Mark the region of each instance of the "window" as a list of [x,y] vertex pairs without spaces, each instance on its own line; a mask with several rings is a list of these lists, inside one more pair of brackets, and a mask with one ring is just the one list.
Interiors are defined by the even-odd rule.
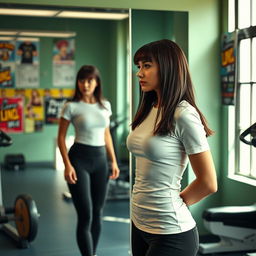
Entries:
[[[233,159],[235,163],[230,170],[232,173],[241,177],[245,177],[256,181],[256,148],[245,144],[238,139],[240,134],[249,127],[256,122],[256,0],[229,0],[229,23],[228,27],[229,33],[236,30],[237,38],[237,71],[236,78],[237,82],[236,87],[236,100],[235,108],[233,108],[233,116],[231,112],[230,118],[234,119],[235,126],[234,133],[234,152]],[[232,125],[229,120],[229,126]]]

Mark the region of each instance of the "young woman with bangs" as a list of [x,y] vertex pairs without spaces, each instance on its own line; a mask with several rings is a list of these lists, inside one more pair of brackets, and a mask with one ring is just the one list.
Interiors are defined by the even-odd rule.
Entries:
[[[132,123],[132,129],[127,139],[127,147],[136,159],[135,182],[133,186],[131,207],[132,233],[132,256],[196,256],[198,249],[199,241],[197,227],[188,207],[217,191],[217,184],[216,173],[207,138],[214,133],[208,126],[206,120],[195,103],[194,91],[186,58],[180,47],[171,40],[164,39],[144,45],[134,54],[134,62],[138,68],[137,76],[139,80],[141,94],[139,107]],[[189,161],[195,174],[195,180],[181,191],[181,180]]]
[[[58,144],[63,160],[65,167],[64,175],[68,185],[77,214],[78,219],[76,233],[78,245],[82,256],[90,256],[95,255],[100,234],[101,228],[101,215],[105,200],[107,190],[108,178],[115,179],[119,176],[119,170],[116,159],[109,127],[111,112],[111,107],[109,102],[102,97],[101,81],[98,69],[94,66],[88,65],[83,65],[77,73],[75,93],[73,99],[64,105],[60,119],[58,137]],[[65,141],[68,128],[71,122],[75,129],[75,140],[68,153]],[[109,174],[108,162],[107,155],[111,164],[112,173]]]

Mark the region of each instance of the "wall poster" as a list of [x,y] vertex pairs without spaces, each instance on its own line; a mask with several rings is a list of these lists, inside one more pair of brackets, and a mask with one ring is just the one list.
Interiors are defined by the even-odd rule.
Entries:
[[14,39],[2,37],[0,37],[0,88],[11,88],[15,86],[15,43]]
[[39,82],[40,84],[39,77],[39,39],[37,38],[17,38],[16,47],[16,87],[23,87],[21,88],[29,87],[27,88],[35,87],[39,87]]
[[236,73],[236,51],[237,47],[236,42],[236,34],[237,33],[234,32],[230,33],[225,33],[222,38],[221,51],[221,88],[222,104],[227,105],[234,105],[235,97],[236,79],[235,81]]
[[48,124],[56,124],[60,121],[59,120],[61,113],[62,108],[66,101],[72,98],[74,91],[73,89],[45,89],[44,99],[45,119],[45,123]]
[[73,39],[56,39],[55,41],[54,39],[53,54],[52,60],[53,70],[53,86],[58,87],[64,87],[72,85],[75,83],[75,62],[74,58],[75,48],[75,40]]
[[8,98],[4,98],[0,97],[0,129],[5,132],[8,133],[20,133],[24,131],[23,120],[24,115],[23,110],[23,99],[20,97]]

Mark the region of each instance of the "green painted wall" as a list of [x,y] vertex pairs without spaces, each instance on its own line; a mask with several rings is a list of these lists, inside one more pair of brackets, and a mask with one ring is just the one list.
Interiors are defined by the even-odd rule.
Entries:
[[[66,31],[73,31],[77,34],[75,38],[76,56],[75,54],[76,64],[76,71],[84,64],[89,64],[96,65],[101,71],[104,96],[111,101],[112,105],[113,117],[127,101],[123,99],[121,104],[117,105],[117,89],[127,88],[126,78],[127,76],[125,72],[127,67],[127,54],[126,45],[128,29],[127,20],[121,21],[97,20],[63,19],[23,17],[0,16],[0,20],[1,28],[12,29]],[[0,155],[0,161],[2,162],[5,154],[10,153],[24,153],[27,162],[54,162],[54,155],[55,139],[57,135],[57,125],[45,125],[42,132],[27,134],[12,134],[13,141],[13,145],[5,149]],[[53,88],[52,81],[52,60],[53,38],[40,38],[40,88]],[[73,129],[70,127],[69,133],[73,134]],[[71,84],[70,88],[75,87]]]
[[[131,14],[132,30],[131,39],[132,37],[132,56],[134,56],[135,52],[143,45],[150,42],[165,38],[170,39],[175,41],[183,46],[184,52],[188,53],[188,13],[184,12],[159,11],[145,10],[132,10]],[[137,68],[132,62],[132,99],[133,113],[135,113],[139,102],[139,86],[137,77],[136,76]]]
[[[106,1],[96,0],[62,0],[61,2],[58,0],[9,0],[8,3],[38,4],[47,5],[77,6],[86,7],[128,8],[139,9],[188,12],[188,42],[184,43],[189,46],[187,54],[189,58],[189,62],[193,81],[195,86],[198,105],[207,118],[210,125],[216,132],[215,136],[209,139],[209,141],[219,178],[225,173],[221,163],[222,157],[221,145],[222,135],[222,126],[220,98],[219,60],[220,44],[221,18],[221,0],[181,0],[177,1],[163,0],[154,1],[142,0],[110,0]],[[202,212],[205,208],[215,206],[220,204],[221,191],[210,197],[195,206],[191,208],[193,215],[198,223],[200,233],[206,232],[203,227],[201,216]],[[187,181],[193,179],[191,171]],[[174,29],[179,29],[177,24]],[[140,24],[134,24],[135,27]]]

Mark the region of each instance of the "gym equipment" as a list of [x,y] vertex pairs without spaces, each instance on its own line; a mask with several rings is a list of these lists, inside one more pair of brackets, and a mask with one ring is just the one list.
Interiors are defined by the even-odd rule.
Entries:
[[6,154],[4,160],[4,165],[5,169],[10,170],[24,170],[25,168],[25,158],[23,154]]
[[[2,194],[1,179],[1,174],[0,176],[0,227],[2,231],[3,231],[13,239],[16,241],[19,248],[29,248],[29,243],[34,240],[37,234],[38,226],[38,220],[39,216],[35,202],[30,195],[24,194],[16,196],[15,202],[13,207],[4,207],[3,204]],[[7,134],[0,130],[0,147],[9,146],[12,144],[12,140]],[[12,221],[15,221],[16,228],[8,223]]]
[[[209,208],[203,212],[203,217],[205,226],[211,233],[220,237],[220,241],[216,243],[200,243],[199,247],[199,251],[201,254],[220,253],[224,252],[247,251],[252,251],[256,250],[256,203],[249,206],[233,206],[223,207]],[[256,147],[256,123],[255,123],[243,132],[240,136],[240,140],[249,145]],[[251,140],[246,139],[246,135],[251,135]],[[256,253],[247,254],[247,255],[256,256]]]
[[[246,144],[249,145],[256,147],[256,123],[255,123],[247,129],[240,135],[239,139]],[[251,135],[252,136],[251,140],[248,140],[246,139],[247,135]]]

